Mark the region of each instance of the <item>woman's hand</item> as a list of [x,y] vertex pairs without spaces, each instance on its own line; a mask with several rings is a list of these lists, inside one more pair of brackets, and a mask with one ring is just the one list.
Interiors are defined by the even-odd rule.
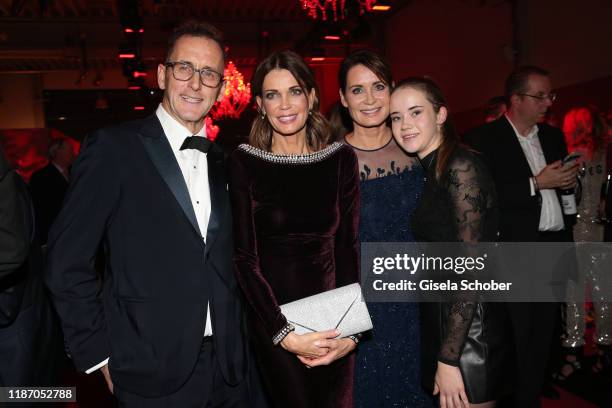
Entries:
[[469,408],[470,406],[465,390],[460,370],[456,367],[441,362],[437,362],[437,369],[435,377],[434,390],[433,395],[440,394],[440,408]]
[[351,338],[343,338],[341,339],[332,339],[320,340],[315,343],[320,347],[323,347],[329,350],[325,356],[317,358],[308,358],[298,354],[298,359],[309,368],[324,365],[328,365],[345,356],[356,348],[356,344]]
[[281,346],[286,350],[303,357],[308,358],[316,359],[327,355],[329,351],[329,347],[323,345],[326,340],[335,338],[341,333],[336,330],[329,330],[329,331],[309,333],[301,335],[291,332],[280,342]]

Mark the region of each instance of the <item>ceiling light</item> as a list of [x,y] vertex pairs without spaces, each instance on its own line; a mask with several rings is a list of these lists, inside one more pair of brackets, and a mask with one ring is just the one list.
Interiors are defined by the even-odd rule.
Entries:
[[372,10],[375,11],[388,11],[392,8],[391,7],[390,5],[377,4],[377,5],[372,6]]

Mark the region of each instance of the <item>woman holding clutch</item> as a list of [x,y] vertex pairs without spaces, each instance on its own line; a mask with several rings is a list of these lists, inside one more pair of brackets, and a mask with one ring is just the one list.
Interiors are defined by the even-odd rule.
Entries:
[[[441,91],[435,83],[425,78],[411,78],[400,82],[394,89],[391,96],[390,111],[393,135],[405,151],[417,154],[425,172],[425,184],[422,196],[413,217],[413,232],[418,242],[460,242],[471,243],[496,241],[497,211],[494,184],[485,166],[474,153],[459,144],[455,131],[448,117],[447,103]],[[496,401],[504,393],[507,349],[503,305],[478,302],[476,297],[469,294],[460,295],[446,303],[421,303],[421,318],[422,380],[424,387],[439,395],[441,408],[494,407]]]
[[252,81],[252,88],[260,113],[253,123],[248,145],[242,145],[233,153],[231,163],[231,194],[235,217],[236,267],[237,277],[248,303],[248,320],[252,341],[268,393],[275,407],[353,407],[352,395],[354,359],[349,353],[356,347],[356,339],[340,338],[342,334],[333,330],[297,335],[280,310],[279,305],[356,282],[359,278],[358,232],[359,208],[359,184],[356,157],[350,148],[340,143],[326,144],[330,133],[327,121],[319,112],[318,93],[312,72],[298,55],[288,50],[271,54],[258,65]]

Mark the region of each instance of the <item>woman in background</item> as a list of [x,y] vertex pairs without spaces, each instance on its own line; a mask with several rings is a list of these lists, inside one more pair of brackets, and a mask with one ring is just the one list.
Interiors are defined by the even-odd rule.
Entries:
[[318,94],[312,72],[298,55],[288,50],[271,54],[258,65],[252,81],[252,89],[260,112],[252,126],[248,145],[243,144],[233,153],[231,163],[231,194],[235,218],[236,274],[248,304],[248,321],[252,342],[268,393],[275,407],[332,408],[353,406],[353,383],[354,357],[350,352],[356,348],[357,338],[338,338],[342,334],[334,330],[297,335],[280,310],[279,305],[356,282],[359,278],[359,244],[357,232],[359,216],[359,189],[356,158],[351,149],[340,143],[327,144],[330,133],[328,123],[319,112]]
[[[435,83],[425,78],[409,78],[399,83],[392,92],[390,106],[393,135],[404,150],[417,154],[425,172],[426,181],[421,199],[413,217],[413,229],[416,239],[423,242],[460,242],[471,243],[495,241],[497,226],[497,213],[494,184],[485,166],[471,151],[459,145],[457,135],[448,117],[447,103],[441,91]],[[425,387],[438,395],[441,408],[486,407],[493,407],[504,391],[507,348],[502,305],[482,303],[468,293],[447,303],[421,303],[422,380]]]
[[[361,242],[410,242],[414,240],[410,225],[412,213],[416,207],[423,183],[421,170],[416,158],[406,154],[393,139],[388,123],[390,93],[392,85],[391,69],[382,57],[368,50],[360,50],[354,52],[344,59],[339,70],[340,97],[352,120],[352,132],[343,135],[344,142],[354,150],[358,159],[361,184],[361,216],[359,232]],[[431,407],[431,399],[420,387],[419,336],[419,308],[417,303],[369,303],[368,307],[373,321],[374,330],[363,339],[358,352],[355,382],[355,398],[357,407]]]
[[581,197],[578,207],[578,213],[573,230],[575,242],[579,243],[578,250],[579,282],[576,286],[571,280],[568,287],[568,298],[563,315],[564,331],[562,338],[562,345],[564,353],[564,360],[560,369],[554,376],[557,381],[564,381],[576,371],[582,368],[585,340],[585,312],[584,293],[585,287],[590,288],[594,306],[596,327],[595,342],[598,348],[598,356],[592,368],[592,372],[599,373],[611,362],[612,330],[612,311],[610,302],[606,297],[600,281],[608,271],[602,270],[602,252],[595,246],[587,243],[603,242],[604,225],[593,221],[604,217],[602,204],[602,186],[606,181],[606,148],[604,128],[593,111],[584,107],[578,107],[566,112],[563,123],[563,130],[569,151],[580,153],[579,192]]

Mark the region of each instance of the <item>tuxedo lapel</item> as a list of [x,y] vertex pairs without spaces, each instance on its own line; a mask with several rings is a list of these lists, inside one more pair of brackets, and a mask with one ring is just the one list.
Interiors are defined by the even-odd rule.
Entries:
[[151,116],[145,122],[141,129],[140,135],[146,150],[150,158],[161,176],[179,204],[188,220],[199,237],[201,235],[194,209],[192,205],[187,186],[184,180],[182,173],[169,143],[163,132],[163,130],[156,116]]
[[551,163],[559,159],[554,157],[553,156],[555,152],[555,148],[554,144],[551,144],[551,139],[547,135],[542,127],[538,126],[538,136],[545,158],[547,164]]
[[[519,174],[526,175],[530,177],[534,176],[520,143],[512,126],[504,116],[500,120],[501,129],[500,134],[503,135],[503,142],[504,140],[502,151],[504,151],[507,157],[513,158],[513,166],[510,171],[515,171]],[[514,158],[516,158],[516,162],[514,162]]]
[[208,175],[211,203],[211,211],[206,238],[207,250],[212,247],[213,242],[217,238],[218,234],[224,214],[228,207],[226,184],[224,169],[224,159],[223,152],[217,146],[213,146],[207,154]]

